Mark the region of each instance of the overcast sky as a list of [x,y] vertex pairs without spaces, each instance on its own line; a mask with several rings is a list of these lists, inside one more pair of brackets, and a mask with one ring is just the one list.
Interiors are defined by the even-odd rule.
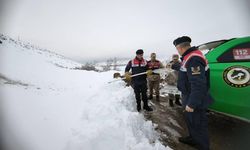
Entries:
[[190,36],[193,40],[192,44],[196,45],[215,40],[226,39],[234,37],[250,36],[250,2],[247,0],[0,0],[0,32],[13,38],[17,38],[54,51],[58,53],[74,59],[80,61],[113,57],[134,57],[135,51],[139,48],[144,49],[147,56],[152,52],[156,52],[162,59],[176,53],[176,51],[171,42],[179,36],[186,35]]

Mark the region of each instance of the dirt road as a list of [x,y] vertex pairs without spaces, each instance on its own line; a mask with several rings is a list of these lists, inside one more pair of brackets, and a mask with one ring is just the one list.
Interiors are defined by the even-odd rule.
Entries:
[[[209,128],[210,142],[211,150],[250,150],[250,123],[244,122],[220,115],[212,112],[208,113],[209,123]],[[150,120],[154,123],[158,125],[157,130],[160,134],[162,143],[169,146],[175,150],[194,150],[194,148],[184,144],[178,142],[178,137],[187,135],[187,131],[186,126],[184,121],[181,107],[176,106],[172,107],[169,107],[168,102],[168,97],[161,97],[160,102],[156,102],[155,100],[152,100],[151,103],[153,105],[154,111],[151,113],[145,113],[146,119]]]

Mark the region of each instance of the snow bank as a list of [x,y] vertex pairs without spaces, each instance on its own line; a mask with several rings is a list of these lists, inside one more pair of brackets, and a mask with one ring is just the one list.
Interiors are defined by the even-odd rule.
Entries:
[[114,150],[141,149],[166,149],[159,143],[157,134],[154,130],[153,125],[150,121],[145,121],[142,114],[137,113],[136,111],[133,93],[132,89],[128,88],[124,88],[124,83],[119,82],[111,85],[106,85],[101,88],[100,93],[96,94],[89,99],[88,107],[84,109],[79,126],[74,130],[74,135],[68,145],[69,149],[91,149],[95,150],[100,149]]
[[[155,150],[168,149],[159,142],[159,137],[152,123],[144,119],[143,115],[136,112],[133,90],[122,82],[115,82],[108,84],[107,82],[112,80],[112,71],[103,73],[99,73],[90,71],[75,70],[69,69],[82,65],[46,51],[36,50],[35,48],[29,49],[9,40],[1,40],[4,42],[0,46],[1,65],[0,68],[0,91],[1,97],[0,102],[1,112],[0,129],[2,139],[5,149],[32,150],[76,150],[80,149],[89,150],[118,150]],[[59,66],[53,64],[61,64]]]

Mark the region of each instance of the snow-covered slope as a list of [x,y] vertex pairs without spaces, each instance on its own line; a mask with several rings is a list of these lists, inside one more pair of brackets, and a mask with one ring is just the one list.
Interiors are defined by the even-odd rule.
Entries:
[[49,51],[35,48],[28,44],[24,44],[3,36],[1,36],[0,53],[0,92],[1,96],[0,103],[0,128],[1,138],[4,145],[4,149],[19,150],[113,150],[154,150],[168,149],[161,144],[158,140],[159,136],[154,130],[154,126],[151,122],[144,119],[143,115],[136,112],[134,96],[132,88],[128,87],[122,82],[115,82],[108,84],[107,82],[112,80],[113,71],[100,73],[90,71],[76,70],[70,69],[81,65]]

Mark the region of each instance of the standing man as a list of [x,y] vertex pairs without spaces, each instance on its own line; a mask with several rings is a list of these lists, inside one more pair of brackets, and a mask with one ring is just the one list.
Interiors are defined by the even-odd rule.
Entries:
[[129,61],[125,69],[125,76],[128,81],[131,78],[129,72],[130,68],[132,71],[132,75],[140,73],[147,72],[147,74],[142,75],[133,77],[131,83],[134,90],[136,100],[137,104],[137,111],[140,112],[141,108],[141,98],[143,102],[143,109],[145,109],[147,111],[152,111],[152,107],[151,109],[148,105],[147,90],[147,75],[151,74],[152,72],[152,70],[148,70],[148,68],[147,61],[143,59],[143,53],[144,53],[142,49],[138,49],[136,52],[136,56],[133,60]]
[[179,137],[179,141],[183,143],[197,147],[200,150],[209,150],[208,124],[208,122],[206,114],[206,110],[208,106],[208,90],[209,86],[208,73],[208,66],[206,58],[203,56],[202,52],[195,47],[191,47],[190,42],[191,44],[191,38],[186,36],[182,36],[174,40],[173,43],[181,57],[181,61],[182,60],[178,77],[177,88],[182,92],[182,96],[185,118],[189,133],[189,136],[185,137]]
[[[176,86],[178,78],[178,73],[180,68],[181,62],[179,60],[179,56],[178,54],[174,54],[172,55],[172,59],[169,63],[167,67],[172,67],[170,68],[174,70],[172,71],[170,71],[167,76],[166,79],[167,84],[174,86]],[[183,106],[182,105],[180,102],[180,94],[176,93],[175,93],[173,91],[168,93],[169,97],[169,103],[170,107],[173,107],[174,105],[173,101],[175,101],[175,104],[179,106]]]
[[[160,74],[158,73],[151,73],[153,74],[148,76],[148,80],[149,84],[148,83],[150,93],[149,98],[149,99],[153,99],[153,90],[155,90],[156,96],[156,101],[159,101],[159,93],[160,95],[159,91],[160,79]],[[149,69],[153,70],[163,68],[163,67],[162,63],[158,60],[156,59],[156,55],[155,53],[151,53],[151,59],[152,60],[148,61],[148,65]]]

